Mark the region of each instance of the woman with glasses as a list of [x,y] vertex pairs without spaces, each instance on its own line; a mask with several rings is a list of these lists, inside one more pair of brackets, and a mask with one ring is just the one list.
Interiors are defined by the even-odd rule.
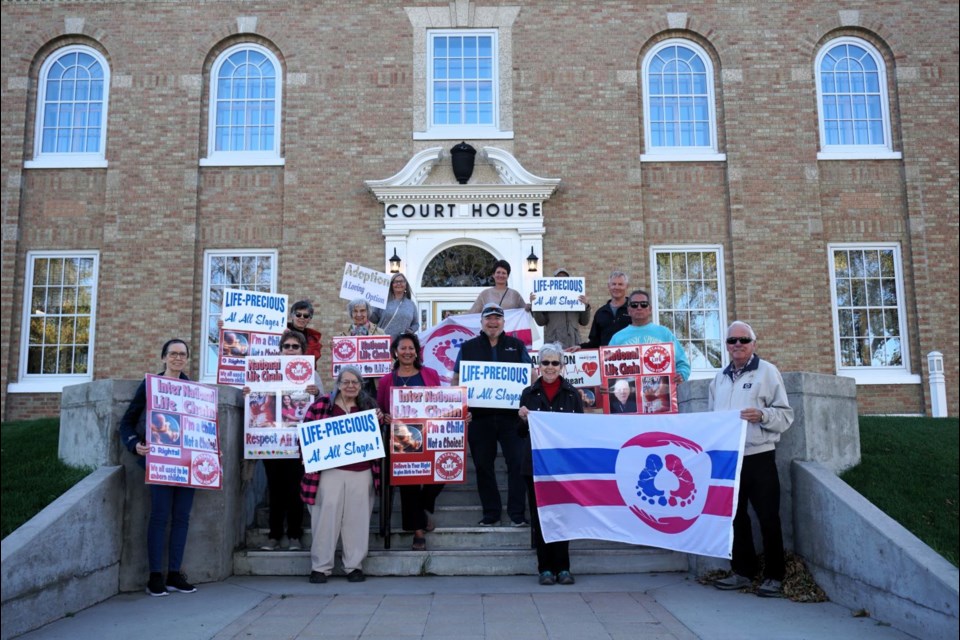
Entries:
[[[191,487],[150,484],[151,505],[147,533],[147,544],[149,575],[146,592],[150,596],[166,596],[171,591],[193,593],[197,589],[188,582],[181,570],[195,490]],[[121,419],[119,427],[121,441],[130,452],[138,456],[137,463],[146,469],[145,457],[149,451],[146,428],[146,379],[138,387],[128,408]],[[185,372],[189,358],[189,348],[185,340],[171,339],[164,344],[161,351],[161,359],[165,367],[158,375],[170,378],[190,380]],[[162,572],[163,566],[164,544],[168,523],[170,523],[170,535],[166,550],[168,557],[166,579]]]
[[[273,551],[283,547],[296,552],[302,549],[303,519],[303,503],[300,498],[300,484],[303,474],[303,466],[299,459],[287,458],[263,459],[264,470],[266,474],[269,499],[269,531],[267,541],[261,546],[262,550]],[[281,355],[288,356],[306,355],[307,338],[301,331],[286,329],[281,337]],[[290,395],[284,394],[282,399],[281,416],[285,425],[291,412],[295,412]],[[314,370],[314,382],[306,388],[307,393],[318,398],[323,392],[323,386],[318,373]],[[250,393],[249,387],[243,387],[244,396]],[[286,522],[286,536],[284,536],[284,522]],[[287,403],[289,399],[291,404],[288,410]]]
[[[377,401],[385,416],[385,422],[390,423],[392,388],[397,387],[433,387],[441,385],[439,373],[432,368],[424,366],[421,359],[421,346],[415,333],[404,333],[393,340],[391,346],[391,355],[394,362],[392,371],[381,378],[377,393]],[[425,533],[435,528],[433,517],[436,500],[443,488],[444,484],[428,484],[424,485],[399,485],[403,530],[414,532],[412,551],[426,551]]]
[[375,323],[388,335],[394,340],[403,333],[416,333],[419,328],[418,311],[416,306],[412,300],[409,284],[404,275],[399,273],[390,278],[390,292],[385,309],[374,309],[369,313],[371,322]]
[[310,300],[305,299],[296,302],[292,305],[290,319],[287,326],[288,329],[297,331],[303,334],[306,340],[306,344],[303,354],[314,356],[315,360],[315,368],[319,369],[320,359],[322,351],[321,332],[315,330],[308,327],[314,315],[314,309]]
[[[379,489],[380,477],[380,460],[366,460],[318,472],[304,474],[301,495],[310,512],[312,533],[310,582],[316,584],[325,583],[333,569],[338,538],[342,543],[343,567],[350,582],[361,582],[365,580],[362,563],[368,552],[368,538],[375,491]],[[334,388],[329,397],[320,397],[308,410],[304,422],[309,422],[377,408],[378,421],[382,416],[374,399],[363,390],[361,373],[355,366],[344,366],[336,377]]]
[[576,581],[570,572],[569,541],[545,543],[538,515],[533,477],[534,473],[531,442],[529,433],[528,418],[531,411],[548,411],[570,413],[584,413],[580,392],[560,375],[563,368],[563,346],[559,343],[546,343],[539,351],[540,377],[521,393],[519,415],[521,422],[520,435],[524,439],[526,452],[521,469],[527,484],[532,529],[536,545],[540,585],[572,585]]

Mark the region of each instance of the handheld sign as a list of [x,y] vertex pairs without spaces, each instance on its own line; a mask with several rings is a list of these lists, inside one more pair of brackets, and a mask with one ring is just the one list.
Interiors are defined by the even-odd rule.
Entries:
[[202,384],[149,374],[146,377],[146,439],[149,449],[146,458],[146,483],[209,489],[220,489],[222,485],[217,416],[217,388]]
[[385,456],[383,442],[380,436],[380,429],[375,410],[371,410],[339,416],[301,424],[298,426],[302,456],[306,472],[315,472],[360,462],[376,460]]
[[244,459],[279,458],[299,459],[299,447],[297,441],[297,425],[302,419],[313,398],[305,389],[314,382],[313,360],[312,356],[251,356],[246,359],[246,384],[252,391],[244,399]]
[[392,387],[391,398],[390,472],[392,485],[460,483],[465,482],[467,430],[465,418],[467,412],[466,387]]
[[[561,375],[572,385],[576,387],[595,387],[601,384],[599,353],[596,349],[573,352],[563,352],[562,357],[564,368]],[[539,372],[539,351],[529,351],[535,369]]]
[[[601,367],[605,384],[608,390],[604,404],[606,413],[635,413],[646,414],[679,413],[675,379],[674,343],[647,343],[645,344],[600,347]],[[625,390],[628,384],[630,389],[629,393]]]
[[379,378],[392,370],[392,360],[390,353],[391,337],[386,334],[376,336],[339,336],[332,338],[331,354],[332,362],[332,374],[335,378],[344,366],[351,365],[356,367],[360,370],[363,377]]
[[224,289],[222,312],[223,328],[266,333],[282,333],[286,325],[288,296],[284,294],[275,294],[235,289]]
[[518,409],[522,390],[531,384],[532,365],[526,364],[468,361],[460,361],[459,383],[467,388],[468,396],[468,406],[473,407]]
[[344,270],[339,297],[348,300],[359,298],[366,300],[370,305],[381,309],[386,307],[389,291],[390,275],[350,263],[346,263]]
[[531,307],[533,311],[581,311],[585,309],[585,304],[580,301],[579,297],[585,294],[585,278],[539,278],[533,280],[533,290],[535,297]]

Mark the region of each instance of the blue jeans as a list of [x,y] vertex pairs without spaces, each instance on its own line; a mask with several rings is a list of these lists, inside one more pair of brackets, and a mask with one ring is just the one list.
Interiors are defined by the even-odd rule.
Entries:
[[162,485],[149,485],[151,497],[151,508],[148,526],[147,538],[149,569],[151,573],[162,573],[162,566],[165,536],[168,522],[172,519],[168,551],[168,570],[174,572],[179,572],[181,568],[188,531],[189,519],[195,492],[193,488]]

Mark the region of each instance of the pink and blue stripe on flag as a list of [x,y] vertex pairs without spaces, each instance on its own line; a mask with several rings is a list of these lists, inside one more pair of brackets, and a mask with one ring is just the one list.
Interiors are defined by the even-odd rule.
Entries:
[[737,411],[707,413],[656,415],[614,415],[535,412],[529,413],[538,511],[546,542],[584,538],[612,540],[718,557],[730,558],[732,546],[732,528],[746,428]]

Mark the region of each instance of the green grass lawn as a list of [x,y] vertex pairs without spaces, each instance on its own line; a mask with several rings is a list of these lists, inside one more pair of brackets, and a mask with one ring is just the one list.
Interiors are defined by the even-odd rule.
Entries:
[[958,566],[958,532],[960,492],[958,485],[958,436],[960,424],[956,418],[943,419],[890,417],[860,417],[860,427],[862,462],[841,475],[842,479],[952,563]]
[[0,427],[0,500],[0,526],[3,538],[20,526],[91,472],[93,468],[74,468],[62,463],[58,456],[59,418],[4,423]]

